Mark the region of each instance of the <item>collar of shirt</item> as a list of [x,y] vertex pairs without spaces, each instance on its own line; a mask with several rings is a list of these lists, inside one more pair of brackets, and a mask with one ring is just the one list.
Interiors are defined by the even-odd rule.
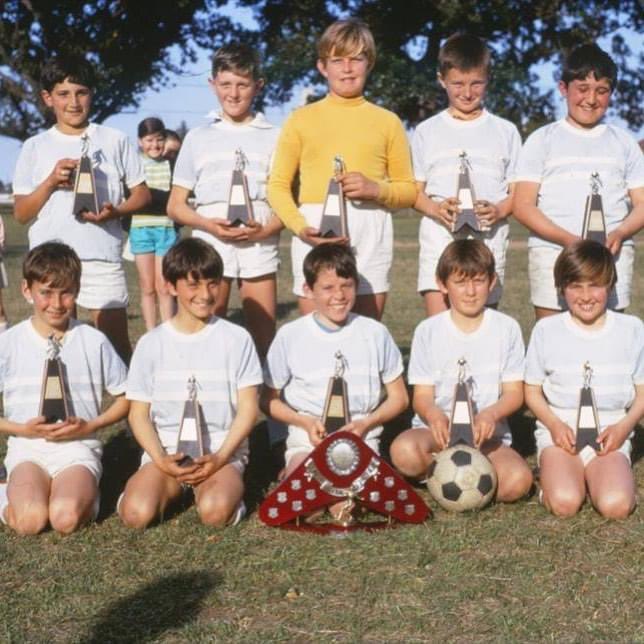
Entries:
[[239,126],[251,127],[259,129],[270,129],[274,127],[270,122],[268,122],[262,112],[257,112],[252,120],[239,125],[231,123],[231,122],[223,118],[222,114],[216,114],[213,119],[213,124],[218,126],[241,127]]

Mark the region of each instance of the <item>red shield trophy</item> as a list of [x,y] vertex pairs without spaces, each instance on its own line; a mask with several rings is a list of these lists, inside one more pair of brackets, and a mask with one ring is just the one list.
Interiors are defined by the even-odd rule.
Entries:
[[594,171],[591,175],[591,194],[587,197],[586,201],[582,233],[582,238],[592,240],[604,245],[607,237],[605,219],[602,198],[599,189],[602,184],[598,173]]
[[593,390],[590,385],[592,374],[592,368],[587,361],[583,367],[584,372],[583,385],[580,391],[576,428],[576,449],[577,453],[588,447],[596,451],[601,451],[601,445],[596,441],[599,433],[599,425],[598,414]]
[[[371,530],[391,526],[394,522],[420,523],[428,517],[430,510],[415,490],[357,436],[350,432],[338,429],[348,422],[348,403],[346,383],[343,377],[345,363],[342,354],[337,352],[334,375],[330,378],[323,420],[327,436],[295,471],[278,485],[265,499],[259,509],[259,518],[269,526],[303,530],[322,534],[341,533],[362,529]],[[303,520],[308,514],[344,501],[340,523],[309,523]],[[351,513],[356,505],[385,516],[385,521],[357,523]]]
[[334,176],[330,179],[324,204],[322,217],[319,228],[319,232],[320,236],[325,238],[334,237],[348,237],[346,203],[341,184],[338,179],[345,172],[345,168],[343,158],[339,155],[334,156]]

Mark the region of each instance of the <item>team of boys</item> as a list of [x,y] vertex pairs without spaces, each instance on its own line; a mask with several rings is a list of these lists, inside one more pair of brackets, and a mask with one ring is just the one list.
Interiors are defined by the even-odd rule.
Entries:
[[[247,438],[257,419],[258,403],[269,418],[288,427],[285,475],[294,470],[325,434],[320,417],[337,350],[344,356],[352,430],[376,450],[383,424],[399,415],[409,404],[400,352],[380,320],[384,309],[393,250],[391,209],[413,206],[421,212],[419,284],[429,317],[414,331],[408,377],[413,389],[414,422],[390,445],[392,462],[406,477],[423,478],[434,452],[446,446],[449,412],[459,359],[465,357],[475,410],[474,439],[498,471],[498,501],[513,501],[527,494],[533,474],[511,444],[507,418],[526,402],[536,416],[542,502],[557,515],[574,515],[587,497],[605,517],[625,518],[636,505],[635,486],[629,458],[632,432],[644,413],[644,328],[640,319],[612,311],[628,306],[633,267],[633,236],[644,224],[644,162],[635,142],[617,128],[601,123],[615,82],[615,67],[609,56],[593,45],[579,47],[567,58],[560,87],[568,106],[567,118],[535,131],[521,151],[517,128],[482,108],[490,65],[489,51],[478,38],[458,34],[446,40],[439,57],[439,81],[448,94],[449,108],[419,125],[412,140],[415,181],[404,128],[395,115],[366,101],[362,91],[376,56],[372,35],[362,22],[347,19],[330,25],[319,41],[317,66],[330,87],[326,98],[293,112],[280,133],[251,108],[262,82],[254,52],[241,45],[226,46],[214,56],[212,84],[223,112],[213,123],[188,132],[175,165],[167,211],[173,221],[192,227],[194,236],[173,244],[171,220],[152,220],[131,237],[133,253],[151,255],[177,308],[159,307],[164,322],[141,337],[131,360],[126,317],[127,291],[121,261],[120,217],[145,212],[150,196],[140,161],[121,133],[90,123],[91,72],[86,65],[53,60],[43,71],[43,99],[55,115],[57,125],[25,142],[14,176],[15,218],[31,225],[21,291],[33,307],[33,316],[0,335],[0,376],[5,412],[0,431],[10,435],[6,460],[8,484],[0,486],[0,518],[20,534],[34,534],[48,526],[67,534],[97,516],[102,451],[94,432],[125,417],[144,452],[140,468],[128,482],[117,509],[125,524],[142,528],[159,519],[190,485],[200,517],[207,524],[221,526],[241,519]],[[518,323],[494,309],[501,294],[510,213],[531,228],[529,256],[531,296],[538,318],[526,356]],[[37,414],[48,336],[60,339],[73,412],[63,423],[50,424]],[[207,454],[186,465],[175,448],[188,379],[195,378],[208,432]],[[275,331],[277,237],[283,225],[291,229],[294,284],[302,317]],[[455,239],[450,231],[460,205],[453,195],[460,151],[467,150],[477,191],[476,213],[486,230],[478,239]],[[318,229],[334,157],[341,152],[348,170],[338,177],[347,199],[349,238],[321,239]],[[591,365],[599,415],[601,450],[575,453],[574,425],[585,362]],[[73,218],[71,180],[82,144],[89,148],[101,202],[100,211]],[[232,227],[225,217],[231,169],[242,150],[255,219],[249,226]],[[606,245],[580,240],[580,221],[591,175],[599,169],[608,235]],[[224,319],[233,281],[238,281],[248,332]],[[75,322],[76,303],[91,310],[96,329]],[[101,412],[103,391],[115,401]]]

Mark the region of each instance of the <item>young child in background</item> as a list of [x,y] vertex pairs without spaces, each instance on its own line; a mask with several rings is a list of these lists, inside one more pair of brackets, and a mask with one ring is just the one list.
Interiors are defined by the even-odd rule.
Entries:
[[138,138],[146,183],[152,195],[152,200],[145,210],[132,216],[129,234],[130,249],[134,256],[139,278],[141,301],[141,310],[147,331],[155,327],[157,322],[157,298],[161,321],[165,321],[172,317],[174,310],[174,299],[169,292],[162,274],[162,259],[166,252],[177,240],[178,236],[173,221],[166,215],[167,203],[171,186],[171,163],[163,157],[165,138],[165,127],[161,119],[150,117],[141,121],[138,126]]
[[496,499],[503,502],[512,502],[526,495],[532,486],[532,474],[524,459],[511,448],[512,438],[507,420],[510,415],[520,409],[523,403],[524,345],[519,324],[513,318],[485,306],[496,280],[493,252],[480,240],[464,239],[451,242],[443,252],[438,263],[436,279],[441,292],[449,301],[449,310],[428,318],[417,326],[412,342],[408,380],[413,387],[413,407],[416,413],[412,428],[400,434],[391,445],[390,451],[393,464],[406,476],[423,479],[435,453],[447,447],[449,439],[449,421],[461,358],[465,359],[465,376],[471,395],[474,417],[473,428],[475,443],[490,460],[497,473],[498,485]]
[[632,286],[634,255],[633,236],[644,227],[644,157],[634,137],[621,128],[602,122],[610,103],[611,95],[616,83],[617,70],[612,58],[593,43],[574,48],[565,61],[558,88],[567,105],[567,115],[562,119],[538,129],[526,141],[518,161],[516,191],[513,208],[516,218],[530,230],[528,259],[531,298],[537,319],[559,312],[565,305],[553,279],[553,267],[561,249],[581,238],[586,200],[592,191],[591,180],[593,173],[598,174],[608,237],[606,244],[615,257],[618,280],[609,300],[610,308],[621,310],[629,306]]
[[[461,152],[465,151],[476,199],[474,210],[479,222],[487,229],[476,234],[494,254],[497,278],[486,304],[497,306],[502,293],[513,186],[512,182],[521,142],[517,128],[510,122],[485,110],[484,102],[491,69],[490,52],[484,42],[474,35],[457,33],[449,37],[440,49],[438,81],[446,92],[449,104],[447,109],[419,124],[413,135],[412,150],[415,176],[421,187],[414,207],[424,215],[420,222],[419,237],[420,244],[418,290],[423,295],[427,316],[446,310],[447,304],[436,279],[436,266],[443,250],[456,237],[451,231],[461,204],[456,197]],[[456,236],[463,236],[462,228]]]
[[[130,527],[143,528],[163,517],[166,509],[180,500],[184,485],[193,486],[198,515],[205,524],[219,526],[239,521],[244,514],[243,495],[243,475],[248,453],[247,438],[256,421],[258,409],[258,386],[262,381],[261,367],[250,335],[242,328],[212,314],[222,279],[223,263],[213,247],[200,239],[186,238],[174,245],[163,258],[163,275],[177,301],[178,310],[173,318],[144,335],[136,346],[128,378],[127,397],[131,401],[130,426],[144,452],[139,470],[129,480],[117,507],[123,522]],[[196,379],[197,395],[205,423],[204,444],[207,454],[182,465],[183,454],[176,452],[180,425],[191,376]]]
[[[235,280],[239,285],[245,324],[254,339],[260,358],[264,358],[275,332],[276,304],[276,274],[279,263],[278,240],[282,224],[271,211],[266,200],[266,187],[272,155],[278,132],[261,114],[253,112],[253,101],[264,85],[256,52],[244,44],[229,44],[217,51],[213,59],[211,85],[221,106],[221,115],[208,125],[193,129],[186,136],[177,159],[168,209],[169,215],[178,223],[192,227],[194,236],[205,240],[217,250],[225,265],[214,313],[222,318],[226,315],[232,284]],[[232,176],[239,156],[244,163],[254,220],[248,225],[235,226],[226,219]],[[192,191],[196,197],[194,207],[187,202]]]
[[[8,473],[8,485],[0,485],[0,519],[21,535],[38,534],[49,525],[59,533],[69,534],[96,517],[99,507],[98,485],[102,474],[102,445],[95,432],[115,423],[127,416],[129,405],[125,398],[126,368],[108,340],[102,333],[72,318],[81,278],[81,262],[72,248],[57,242],[48,242],[31,249],[23,262],[22,294],[33,307],[32,317],[14,326],[0,336],[0,388],[3,392],[4,417],[0,419],[0,432],[10,435],[5,463]],[[60,354],[71,415],[65,421],[50,423],[39,413],[45,361],[48,357],[48,338],[53,337],[61,346]],[[104,391],[115,398],[103,412],[102,407]]]
[[[286,121],[279,140],[269,183],[269,201],[277,215],[294,234],[291,248],[294,292],[298,297],[300,312],[304,314],[313,311],[313,302],[304,292],[303,260],[313,246],[326,242],[348,242],[344,238],[326,239],[320,236],[319,230],[325,198],[330,179],[334,176],[334,157],[341,155],[347,170],[338,177],[346,199],[349,239],[356,258],[360,279],[357,287],[356,312],[378,319],[382,317],[389,288],[389,273],[393,259],[393,229],[390,210],[412,206],[416,198],[407,137],[403,125],[395,114],[367,101],[363,93],[367,78],[375,63],[376,49],[372,34],[366,24],[357,19],[338,21],[329,26],[319,40],[317,68],[328,83],[328,95],[323,99],[295,110]],[[299,189],[297,197],[292,196],[295,177],[299,175]]]
[[182,144],[179,134],[175,130],[165,129],[165,140],[163,150],[163,158],[169,161],[171,166],[171,169],[174,170],[175,163]]
[[[615,261],[609,249],[596,242],[578,240],[564,249],[554,265],[554,281],[566,304],[568,311],[538,321],[532,332],[526,359],[525,386],[526,403],[537,419],[536,437],[543,504],[557,516],[570,516],[578,512],[588,494],[598,512],[608,518],[619,519],[628,516],[636,504],[635,482],[630,464],[631,438],[635,427],[644,415],[644,326],[639,318],[607,310],[609,294],[616,281]],[[598,414],[600,451],[585,447],[577,454],[575,429],[586,362],[591,371],[590,385],[593,391]]]

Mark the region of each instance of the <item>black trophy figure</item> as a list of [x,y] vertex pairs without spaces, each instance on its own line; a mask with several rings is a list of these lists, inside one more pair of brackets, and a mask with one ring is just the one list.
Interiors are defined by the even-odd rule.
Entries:
[[325,428],[327,435],[339,429],[350,422],[350,415],[348,407],[348,399],[346,382],[343,377],[345,366],[345,359],[341,352],[337,351],[335,355],[335,363],[334,374],[329,380],[322,422]]
[[589,363],[586,362],[583,367],[583,385],[580,391],[579,404],[577,419],[576,446],[576,451],[580,452],[584,447],[588,446],[597,451],[601,450],[601,445],[597,443],[597,439],[599,432],[598,414],[595,401],[594,393],[590,385],[593,371]]
[[177,446],[177,453],[183,453],[184,457],[179,464],[186,465],[204,454],[203,428],[201,411],[197,396],[197,383],[195,377],[191,376],[188,381],[188,397],[184,404],[184,408],[179,430]]
[[81,219],[83,214],[87,212],[98,214],[99,210],[96,192],[96,184],[91,160],[89,156],[89,137],[86,131],[81,137],[81,155],[78,167],[75,171],[73,214],[76,218]]
[[40,416],[44,416],[47,423],[63,422],[70,416],[62,362],[59,357],[62,345],[52,332],[47,341],[47,357],[45,361],[41,393]]
[[481,228],[480,223],[474,211],[475,196],[469,170],[471,166],[464,149],[459,156],[460,160],[460,164],[457,185],[457,198],[460,202],[459,211],[454,222],[452,232],[457,233],[466,226],[470,228],[471,232],[480,232]]
[[345,171],[344,161],[341,155],[334,156],[334,176],[330,179],[323,209],[322,217],[319,228],[319,235],[325,238],[336,237],[348,237],[346,204],[341,183],[339,182],[339,178]]
[[602,184],[598,172],[592,172],[590,181],[591,187],[591,193],[586,200],[582,234],[583,239],[589,239],[600,243],[604,245],[607,237],[605,219],[603,208],[603,202],[599,189]]
[[465,373],[466,361],[463,357],[458,360],[458,380],[455,386],[453,400],[449,431],[449,448],[458,444],[463,444],[474,447],[473,422],[473,416],[472,405],[467,384],[465,381]]
[[232,173],[231,183],[228,204],[227,219],[233,226],[248,225],[254,221],[252,203],[249,194],[247,179],[244,171],[246,166],[247,159],[241,149],[235,150],[235,167]]

